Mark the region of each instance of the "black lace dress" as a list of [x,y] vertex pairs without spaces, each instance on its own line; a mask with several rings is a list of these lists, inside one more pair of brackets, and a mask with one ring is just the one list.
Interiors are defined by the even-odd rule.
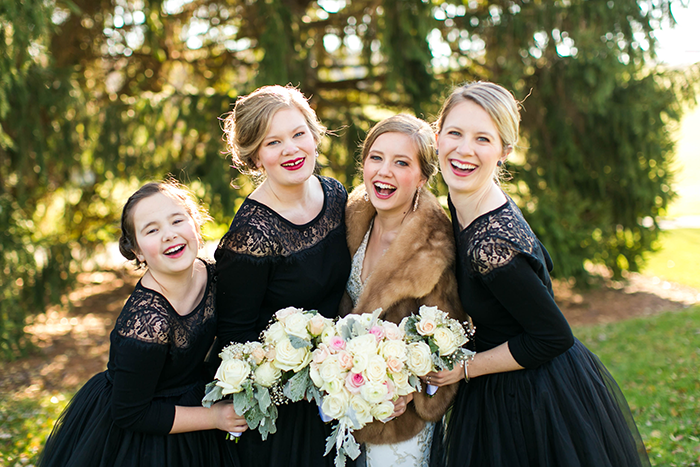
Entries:
[[476,351],[485,351],[507,342],[513,358],[526,369],[477,377],[460,386],[447,431],[448,466],[571,467],[620,467],[649,465],[648,458],[626,402],[618,386],[598,358],[573,337],[569,325],[554,301],[549,272],[553,266],[548,253],[529,227],[515,203],[509,198],[503,206],[476,219],[460,232],[454,207],[450,204],[458,251],[457,277],[462,304],[476,326]]
[[[305,225],[293,224],[266,206],[249,198],[245,200],[236,215],[227,234],[222,238],[215,254],[218,278],[217,307],[219,314],[217,349],[228,343],[257,340],[277,310],[291,306],[317,311],[329,318],[336,317],[350,270],[350,257],[346,242],[344,215],[347,193],[341,184],[331,178],[319,177],[324,193],[324,205],[317,217]],[[262,441],[258,431],[247,430],[236,445],[242,466],[285,467],[332,466],[335,455],[331,453],[324,458],[325,440],[331,428],[322,422],[315,404],[302,401],[297,403],[280,406],[276,433]]]
[[38,466],[77,467],[142,466],[147,467],[238,466],[231,451],[224,448],[222,432],[215,430],[170,434],[175,414],[175,406],[201,406],[206,376],[202,364],[214,340],[216,326],[214,266],[207,264],[208,281],[203,299],[192,312],[185,316],[179,316],[164,296],[138,283],[119,316],[110,337],[111,345],[107,370],[94,376],[79,390],[61,416],[48,439]]

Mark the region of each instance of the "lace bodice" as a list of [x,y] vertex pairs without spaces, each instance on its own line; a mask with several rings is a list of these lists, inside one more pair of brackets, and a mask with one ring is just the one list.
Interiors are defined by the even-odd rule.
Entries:
[[347,285],[346,290],[352,301],[354,307],[355,307],[362,293],[364,284],[361,277],[365,255],[369,237],[371,233],[373,224],[373,219],[363,239],[363,240],[352,259],[351,270]]
[[473,273],[487,275],[497,269],[509,265],[517,254],[533,255],[538,245],[538,241],[534,233],[525,220],[520,210],[509,196],[508,201],[501,207],[479,217],[459,234],[462,244],[466,246],[466,256],[461,258],[469,263],[464,265]]
[[221,240],[218,249],[260,258],[265,257],[287,257],[315,246],[342,223],[347,193],[340,183],[333,179],[319,176],[324,193],[324,205],[317,217],[307,224],[301,225],[294,224],[284,218],[267,206],[249,198],[246,199],[238,211],[228,232]]
[[[192,312],[185,316],[179,315],[163,295],[142,285],[140,280],[126,304],[122,312],[118,318],[115,327],[115,332],[122,338],[133,339],[141,342],[164,345],[168,344],[179,349],[188,349],[192,344],[192,339],[198,335],[198,330],[215,316],[215,293],[213,281],[208,280],[207,288],[202,299]],[[213,265],[207,264],[208,277],[213,277]]]

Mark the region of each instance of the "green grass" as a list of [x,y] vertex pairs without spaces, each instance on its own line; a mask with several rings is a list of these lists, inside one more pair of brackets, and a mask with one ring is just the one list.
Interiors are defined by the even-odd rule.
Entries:
[[38,397],[20,397],[1,393],[0,398],[0,466],[15,467],[31,465],[36,463],[38,455],[56,420],[72,395],[72,394],[43,395]]
[[574,333],[590,349],[598,355],[613,375],[626,396],[651,459],[653,466],[700,466],[700,380],[697,375],[700,364],[700,307],[694,307],[684,311],[664,314],[607,325],[577,328]]
[[656,276],[665,280],[676,282],[690,286],[700,290],[700,229],[676,229],[662,232],[661,241],[662,248],[657,252],[650,254],[646,263],[642,270],[642,274]]

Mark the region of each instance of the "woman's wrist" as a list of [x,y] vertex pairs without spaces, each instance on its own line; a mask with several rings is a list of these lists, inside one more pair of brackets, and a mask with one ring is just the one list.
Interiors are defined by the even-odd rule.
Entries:
[[473,353],[466,357],[463,362],[463,366],[464,378],[466,383],[469,383],[470,379],[469,372],[469,365],[471,361],[475,358],[475,354]]

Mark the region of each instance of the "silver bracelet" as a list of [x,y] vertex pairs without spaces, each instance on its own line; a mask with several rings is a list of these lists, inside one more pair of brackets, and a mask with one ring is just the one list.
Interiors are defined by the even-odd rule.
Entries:
[[472,353],[464,359],[463,370],[464,368],[464,378],[466,383],[469,383],[470,379],[468,372],[468,366],[470,362],[474,359],[476,353]]

